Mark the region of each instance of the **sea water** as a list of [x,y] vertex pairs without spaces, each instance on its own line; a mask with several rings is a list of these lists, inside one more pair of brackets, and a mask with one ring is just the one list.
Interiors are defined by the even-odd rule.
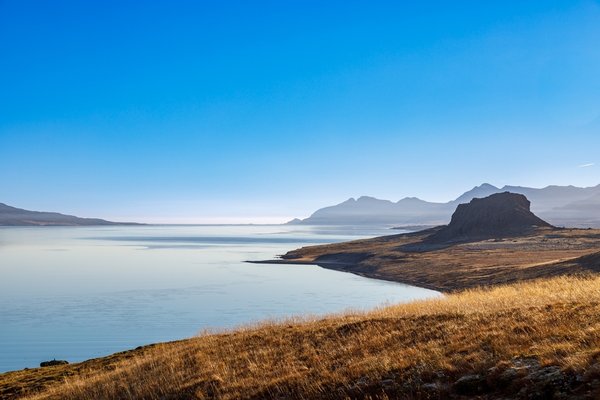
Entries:
[[372,279],[309,265],[250,264],[244,261],[270,259],[298,247],[343,241],[394,233],[388,229],[336,227],[292,226],[209,226],[195,226],[27,227],[0,227],[0,372],[38,366],[41,361],[57,358],[75,362],[151,343],[186,338],[208,329],[225,329],[262,320],[309,314],[314,315],[351,310],[363,310],[387,303],[394,303],[436,296],[436,291]]

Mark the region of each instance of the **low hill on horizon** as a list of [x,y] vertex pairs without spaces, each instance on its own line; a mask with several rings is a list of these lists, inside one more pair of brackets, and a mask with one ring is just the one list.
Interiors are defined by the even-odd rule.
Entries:
[[43,212],[26,210],[10,206],[0,202],[0,226],[84,226],[107,225],[137,225],[136,223],[122,222],[114,222],[96,218],[82,218],[70,215],[67,215],[55,212]]
[[535,188],[516,186],[506,186],[499,188],[487,182],[466,192],[454,200],[444,203],[430,202],[414,197],[404,198],[396,202],[364,196],[357,199],[351,198],[339,204],[319,209],[306,219],[296,219],[288,223],[293,224],[318,225],[380,225],[393,226],[416,225],[438,225],[447,224],[458,205],[469,202],[475,198],[483,198],[493,194],[507,192],[525,195],[531,202],[531,210],[541,218],[555,226],[579,227],[600,227],[600,185],[584,188],[572,186],[548,186],[544,188]]

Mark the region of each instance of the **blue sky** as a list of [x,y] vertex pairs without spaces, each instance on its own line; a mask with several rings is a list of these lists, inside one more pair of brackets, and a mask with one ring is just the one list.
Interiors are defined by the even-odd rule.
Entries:
[[449,2],[261,1],[54,1],[0,0],[0,202],[31,209],[55,210],[86,216],[161,222],[271,222],[306,216],[317,208],[364,194],[394,200],[413,195],[429,200],[445,201],[480,183],[544,186],[550,184],[597,185],[600,181],[600,3],[596,1],[455,1]]

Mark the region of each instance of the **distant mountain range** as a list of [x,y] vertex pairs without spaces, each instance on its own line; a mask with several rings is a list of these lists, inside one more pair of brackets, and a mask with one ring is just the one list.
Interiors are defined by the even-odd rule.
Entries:
[[0,226],[83,226],[106,225],[131,225],[134,223],[122,223],[107,221],[102,219],[90,218],[84,218],[52,212],[40,212],[21,209],[13,207],[0,203]]
[[537,215],[553,225],[573,227],[600,227],[600,185],[584,188],[572,186],[549,186],[542,189],[516,186],[505,186],[501,188],[485,183],[466,192],[456,199],[446,203],[430,202],[413,197],[408,197],[395,202],[364,196],[357,199],[351,198],[340,204],[320,209],[304,220],[294,219],[287,224],[326,225],[380,225],[393,226],[436,225],[447,224],[458,204],[468,203],[475,198],[482,198],[498,193],[509,192],[525,195],[531,202],[531,210]]

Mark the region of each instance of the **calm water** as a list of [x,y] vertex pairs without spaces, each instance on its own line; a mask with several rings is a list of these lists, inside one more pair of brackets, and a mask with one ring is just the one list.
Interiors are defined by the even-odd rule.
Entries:
[[362,230],[285,226],[142,226],[144,227],[0,228],[0,371],[34,367],[41,361],[55,358],[79,361],[150,343],[189,337],[206,328],[225,328],[262,319],[309,313],[316,314],[370,308],[383,303],[405,301],[438,295],[429,290],[359,277],[351,274],[327,270],[313,266],[261,265],[242,261],[267,259],[301,246],[390,234],[390,230]]

